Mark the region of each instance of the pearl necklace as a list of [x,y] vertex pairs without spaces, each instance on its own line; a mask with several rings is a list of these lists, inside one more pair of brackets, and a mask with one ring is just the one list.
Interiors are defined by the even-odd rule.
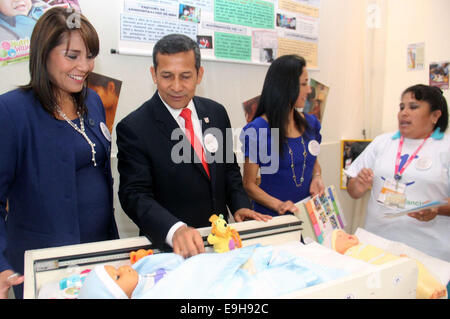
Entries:
[[289,152],[291,159],[291,168],[294,182],[296,186],[297,187],[301,187],[304,180],[304,174],[306,166],[306,162],[307,154],[305,145],[303,137],[301,135],[301,142],[303,146],[303,160],[302,175],[300,179],[300,183],[298,183],[296,178],[294,166],[293,152],[288,143],[289,142],[286,142]]
[[80,134],[81,134],[88,143],[90,145],[92,154],[92,161],[94,166],[97,166],[95,158],[96,151],[95,150],[95,143],[92,142],[87,135],[85,131],[84,123],[84,119],[83,118],[77,110],[77,114],[80,120],[80,128],[67,117],[65,113],[61,110],[59,106],[57,106],[56,109],[59,115],[71,126]]

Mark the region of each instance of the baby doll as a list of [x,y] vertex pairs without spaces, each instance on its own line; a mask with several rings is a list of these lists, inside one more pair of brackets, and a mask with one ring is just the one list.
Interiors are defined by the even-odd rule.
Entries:
[[[385,251],[375,246],[366,244],[361,244],[356,236],[348,234],[344,231],[340,229],[334,231],[332,234],[332,249],[342,254],[376,265],[380,265],[393,260],[403,257],[408,257],[403,255],[400,256],[396,256]],[[446,288],[431,274],[423,264],[416,260],[418,268],[418,279],[417,284],[416,297],[422,299],[436,299],[445,296],[446,292]]]
[[[126,265],[117,268],[111,265],[99,265],[92,270],[86,278],[80,290],[78,299],[119,299],[138,298],[145,292],[152,287],[170,271],[179,266],[185,260],[181,256],[171,253],[164,254],[150,255],[139,260],[131,266]],[[152,258],[150,263],[148,258]]]
[[147,256],[137,262],[132,267],[126,266],[116,269],[110,266],[99,266],[93,269],[86,278],[77,297],[86,299],[113,298],[170,299],[175,298],[182,299],[189,298],[196,299],[225,298],[273,298],[300,289],[345,276],[348,272],[318,265],[298,256],[292,255],[287,251],[282,250],[275,252],[273,246],[262,246],[258,244],[222,253],[202,253],[186,259],[173,253],[164,253]]

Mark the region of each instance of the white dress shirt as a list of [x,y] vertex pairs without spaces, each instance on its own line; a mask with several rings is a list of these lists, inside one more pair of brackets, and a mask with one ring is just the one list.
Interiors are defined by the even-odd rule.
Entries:
[[[191,118],[195,135],[204,148],[202,134],[201,122],[198,118],[198,116],[192,99],[185,108],[191,109]],[[185,120],[180,116],[182,109],[175,109],[170,106],[162,99],[160,95],[159,96],[163,103],[169,112],[173,117],[178,124],[181,129],[185,132]],[[176,231],[179,228],[187,224],[181,221],[180,221],[173,225],[170,229],[166,237],[166,242],[169,246],[173,247],[173,236]]]

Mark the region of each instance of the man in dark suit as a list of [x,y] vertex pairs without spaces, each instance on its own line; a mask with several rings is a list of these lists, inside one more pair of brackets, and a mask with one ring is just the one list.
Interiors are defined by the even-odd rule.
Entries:
[[119,198],[124,211],[139,226],[141,234],[147,235],[156,246],[171,245],[174,252],[185,257],[204,252],[204,246],[200,234],[195,228],[210,226],[209,217],[213,214],[228,216],[227,206],[237,222],[247,219],[267,220],[271,217],[260,214],[250,209],[250,203],[242,184],[242,178],[232,149],[232,136],[226,132],[230,127],[230,122],[226,111],[223,106],[212,100],[195,96],[196,86],[201,82],[204,70],[200,65],[200,51],[196,42],[184,35],[173,34],[164,37],[155,44],[153,51],[153,65],[150,70],[157,90],[153,97],[121,121],[117,126],[118,168],[120,175]]

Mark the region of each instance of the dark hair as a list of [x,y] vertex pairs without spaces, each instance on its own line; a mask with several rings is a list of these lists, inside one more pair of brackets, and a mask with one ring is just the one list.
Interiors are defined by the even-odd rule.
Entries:
[[164,54],[168,55],[182,52],[186,52],[193,51],[195,56],[195,65],[197,72],[200,68],[201,64],[201,59],[200,50],[198,44],[193,40],[187,36],[182,34],[169,34],[160,39],[155,45],[153,49],[153,64],[155,71],[157,68],[157,54]]
[[[30,81],[27,85],[22,86],[22,89],[28,90],[32,90],[44,109],[51,114],[55,115],[56,106],[58,101],[54,91],[54,84],[51,82],[47,67],[47,61],[50,53],[56,46],[60,45],[66,36],[73,32],[79,32],[89,53],[95,58],[99,52],[99,40],[97,32],[90,22],[79,12],[61,7],[54,7],[45,12],[39,19],[36,24],[32,33],[30,43],[29,63]],[[85,87],[81,92],[72,93],[78,111],[82,114],[86,113],[87,109],[84,102],[86,97],[87,91]]]
[[[256,112],[253,118],[266,114],[268,119],[270,128],[279,128],[279,140],[280,154],[283,154],[283,146],[286,140],[286,126],[290,112],[292,111],[300,93],[300,83],[299,78],[303,72],[303,68],[307,65],[303,57],[296,55],[285,55],[274,60],[270,66],[266,75],[261,95]],[[307,120],[301,116],[298,112],[294,111],[294,121],[299,131],[304,133],[308,128]]]
[[445,98],[441,89],[437,87],[420,84],[418,84],[408,88],[402,93],[402,97],[409,92],[413,95],[416,100],[428,102],[430,106],[430,112],[437,110],[441,110],[441,115],[438,120],[433,129],[439,128],[441,132],[445,132],[448,126],[448,118],[449,116],[447,103]]

